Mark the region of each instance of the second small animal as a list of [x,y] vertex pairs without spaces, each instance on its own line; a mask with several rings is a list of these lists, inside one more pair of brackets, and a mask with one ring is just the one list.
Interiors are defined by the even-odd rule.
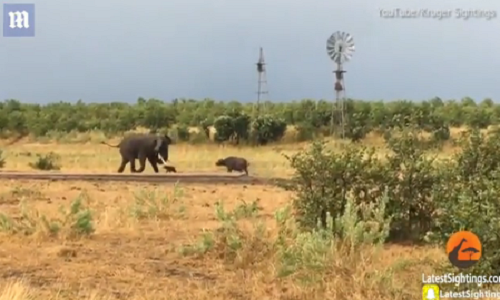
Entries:
[[172,173],[177,173],[176,170],[176,168],[172,166],[164,166],[164,170],[165,169],[167,173],[174,172]]

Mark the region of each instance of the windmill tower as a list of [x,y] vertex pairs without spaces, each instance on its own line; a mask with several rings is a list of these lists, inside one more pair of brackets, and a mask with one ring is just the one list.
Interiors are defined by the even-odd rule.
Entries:
[[343,68],[343,64],[351,59],[355,48],[353,38],[350,34],[343,32],[337,31],[330,36],[327,41],[327,53],[336,66],[336,70],[334,71],[336,80],[334,86],[336,94],[336,102],[332,105],[331,126],[331,135],[335,131],[335,127],[340,127],[340,133],[343,140],[345,136],[345,125],[346,121],[345,106],[345,97],[344,74],[346,72]]
[[[256,63],[257,67],[258,80],[257,84],[258,88],[257,95],[257,102],[255,107],[254,108],[254,112],[257,117],[260,113],[260,103],[263,98],[264,95],[268,95],[267,82],[266,69],[265,65],[266,65],[264,58],[263,48],[261,46],[260,50],[258,62]],[[266,97],[266,99],[264,101],[268,99]]]

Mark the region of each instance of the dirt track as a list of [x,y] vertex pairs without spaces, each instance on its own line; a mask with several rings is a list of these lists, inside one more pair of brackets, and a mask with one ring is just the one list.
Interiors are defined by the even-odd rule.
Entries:
[[96,173],[70,173],[48,172],[36,172],[31,173],[25,172],[0,172],[0,180],[39,180],[62,181],[98,181],[133,182],[158,183],[174,183],[178,182],[185,183],[208,183],[239,184],[266,185],[273,185],[279,182],[285,182],[289,180],[278,178],[263,178],[248,176],[240,174],[234,175],[215,173],[188,173],[166,174],[118,174]]

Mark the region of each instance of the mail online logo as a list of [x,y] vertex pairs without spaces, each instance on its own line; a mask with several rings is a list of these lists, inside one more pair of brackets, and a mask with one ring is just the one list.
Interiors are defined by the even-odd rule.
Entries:
[[5,3],[3,6],[3,37],[35,37],[35,4],[12,4]]

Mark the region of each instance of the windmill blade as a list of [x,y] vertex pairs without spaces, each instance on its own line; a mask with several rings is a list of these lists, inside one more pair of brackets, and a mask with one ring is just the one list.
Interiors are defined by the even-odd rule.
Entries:
[[327,40],[326,48],[328,56],[336,63],[341,64],[346,62],[350,60],[355,50],[354,39],[349,33],[337,31],[332,34]]

